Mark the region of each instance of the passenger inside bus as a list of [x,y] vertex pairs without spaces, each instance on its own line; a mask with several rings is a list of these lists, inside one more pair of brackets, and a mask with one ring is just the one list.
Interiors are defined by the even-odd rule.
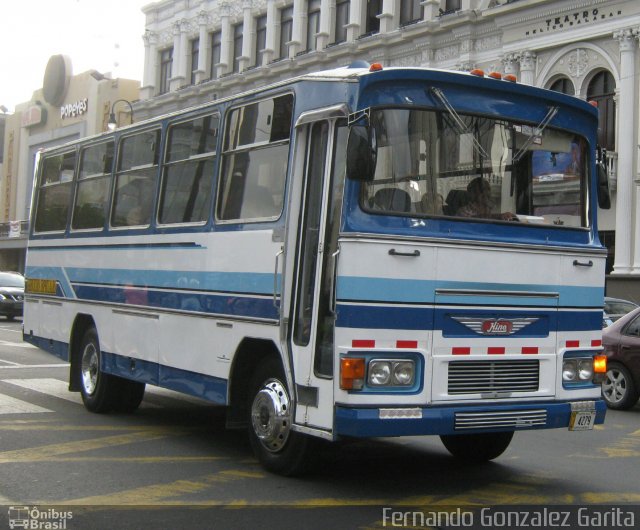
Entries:
[[488,218],[492,219],[511,220],[518,220],[517,216],[511,212],[497,213],[492,213],[491,187],[488,181],[482,177],[476,177],[468,184],[467,189],[468,202],[457,209],[456,215],[460,217]]

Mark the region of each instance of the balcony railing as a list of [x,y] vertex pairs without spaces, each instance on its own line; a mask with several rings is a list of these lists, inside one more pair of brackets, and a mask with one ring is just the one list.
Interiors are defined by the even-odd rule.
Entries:
[[28,235],[29,231],[29,220],[24,220],[22,221],[14,221],[10,222],[0,223],[0,240],[7,239],[14,239],[19,238],[26,239]]

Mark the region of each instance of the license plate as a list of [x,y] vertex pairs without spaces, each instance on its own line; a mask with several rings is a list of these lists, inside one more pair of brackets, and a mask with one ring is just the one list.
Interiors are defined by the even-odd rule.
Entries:
[[596,415],[595,411],[581,411],[579,412],[572,412],[571,414],[569,428],[570,432],[571,431],[593,430],[595,423]]

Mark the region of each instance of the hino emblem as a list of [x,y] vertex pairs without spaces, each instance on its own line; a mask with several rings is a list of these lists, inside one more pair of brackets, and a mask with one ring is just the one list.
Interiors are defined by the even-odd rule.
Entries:
[[501,318],[479,318],[459,316],[452,316],[451,318],[478,334],[485,335],[513,335],[527,326],[539,320],[539,318],[515,318],[511,319]]

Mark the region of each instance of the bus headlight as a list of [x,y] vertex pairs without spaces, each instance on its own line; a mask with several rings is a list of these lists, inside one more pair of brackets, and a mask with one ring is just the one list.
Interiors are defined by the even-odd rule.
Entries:
[[593,359],[580,359],[578,363],[578,376],[581,381],[590,381],[593,377],[594,373],[593,368]]
[[562,377],[564,382],[572,382],[576,380],[577,372],[577,362],[574,358],[569,360],[565,360],[563,364],[563,368]]
[[389,387],[400,386],[405,387],[413,385],[415,378],[415,361],[406,359],[398,360],[386,360],[374,359],[369,362],[367,382],[369,386],[376,387],[385,386]]

